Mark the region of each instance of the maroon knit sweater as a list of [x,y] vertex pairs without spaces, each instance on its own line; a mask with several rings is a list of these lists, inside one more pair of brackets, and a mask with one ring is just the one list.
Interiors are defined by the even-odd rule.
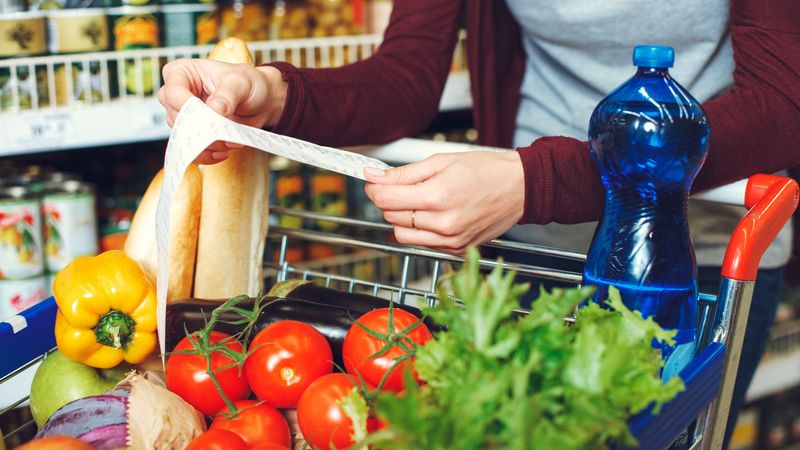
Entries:
[[[299,69],[285,63],[275,63],[289,85],[285,111],[273,131],[327,145],[338,146],[387,142],[420,133],[434,118],[448,73],[462,13],[466,15],[468,60],[472,89],[474,119],[482,144],[510,148],[515,125],[525,56],[521,45],[520,28],[502,0],[397,0],[380,50],[367,60],[336,69]],[[758,173],[771,173],[800,164],[800,32],[800,0],[731,0],[731,29],[735,63],[734,85],[724,94],[703,104],[711,125],[710,154],[694,185],[695,191],[712,188]],[[603,190],[599,174],[591,158],[587,142],[565,137],[544,137],[519,150],[525,173],[525,211],[520,223],[575,223],[598,219],[602,214]]]

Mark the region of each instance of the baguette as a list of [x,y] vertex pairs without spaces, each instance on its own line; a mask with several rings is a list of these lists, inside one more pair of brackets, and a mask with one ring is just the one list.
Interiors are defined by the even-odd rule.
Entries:
[[[170,222],[170,241],[168,270],[170,274],[167,296],[168,302],[191,297],[201,205],[202,180],[200,171],[196,165],[192,164],[188,168],[173,201]],[[163,168],[156,175],[151,182],[140,203],[133,218],[124,249],[127,255],[138,262],[147,275],[155,282],[157,271],[157,257],[155,215],[163,179]]]
[[[263,259],[268,223],[269,174],[268,157],[266,153],[249,148],[230,151],[228,159],[220,163],[202,167],[202,203],[197,248],[197,259],[194,278],[194,298],[225,299],[242,294],[257,296],[263,288]],[[254,64],[245,43],[238,39],[229,38],[220,42],[209,55],[211,59],[231,63],[241,63]]]

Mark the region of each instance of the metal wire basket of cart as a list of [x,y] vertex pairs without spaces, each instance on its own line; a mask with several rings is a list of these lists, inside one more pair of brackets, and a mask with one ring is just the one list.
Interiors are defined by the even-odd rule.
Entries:
[[[696,422],[692,448],[713,449],[721,448],[759,261],[763,253],[796,209],[798,201],[798,184],[787,178],[765,175],[757,175],[736,185],[708,195],[708,199],[745,206],[749,211],[739,224],[731,237],[723,264],[721,285],[718,295],[700,294],[699,354],[680,374],[687,388],[654,415],[646,410],[629,420],[629,425],[642,450],[666,448],[674,438]],[[452,266],[464,262],[461,257],[426,248],[404,246],[390,241],[391,229],[389,225],[304,211],[272,208],[272,213],[297,217],[309,225],[302,228],[271,227],[267,262],[267,283],[296,278],[311,280],[335,289],[366,293],[402,303],[434,304],[439,277]],[[54,346],[53,325],[56,308],[54,301],[50,299],[30,309],[24,316],[18,316],[0,324],[0,342],[4,354],[0,361],[0,421],[15,412],[27,401],[31,377],[35,367]],[[519,276],[576,285],[582,283],[580,271],[505,262],[507,268],[515,270]],[[486,247],[539,255],[554,260],[566,260],[578,265],[586,259],[582,254],[561,250],[505,241],[496,240],[486,243]],[[335,247],[334,255],[321,260],[306,262],[291,256],[298,246],[315,246]],[[23,416],[21,425],[6,431],[7,442],[32,433],[34,424]],[[498,261],[486,258],[479,263],[488,271],[497,265]],[[316,231],[313,223],[326,222],[324,229],[335,231]]]

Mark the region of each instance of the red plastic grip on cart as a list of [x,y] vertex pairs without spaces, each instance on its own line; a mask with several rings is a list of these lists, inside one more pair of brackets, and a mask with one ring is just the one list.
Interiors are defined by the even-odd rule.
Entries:
[[739,281],[755,281],[761,257],[782,228],[791,217],[798,205],[798,184],[793,179],[778,176],[757,174],[748,179],[745,195],[745,206],[750,210],[736,227],[727,248],[722,267],[722,276]]

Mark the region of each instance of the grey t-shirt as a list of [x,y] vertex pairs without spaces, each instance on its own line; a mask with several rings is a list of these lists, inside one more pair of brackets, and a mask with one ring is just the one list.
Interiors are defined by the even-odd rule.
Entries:
[[[717,97],[732,85],[734,64],[729,31],[728,0],[603,0],[506,0],[510,10],[522,27],[524,49],[527,60],[522,86],[514,143],[516,147],[527,146],[540,136],[559,135],[587,139],[589,120],[594,107],[609,93],[636,73],[630,57],[636,44],[668,45],[675,48],[676,62],[670,73],[701,102]],[[746,211],[742,208],[690,201],[689,214],[691,233],[699,266],[721,266],[726,245],[735,226]],[[573,225],[517,226],[508,233],[514,239],[545,245],[584,251],[588,249],[596,223]],[[761,268],[785,266],[790,254],[791,233],[787,225],[762,259]]]

